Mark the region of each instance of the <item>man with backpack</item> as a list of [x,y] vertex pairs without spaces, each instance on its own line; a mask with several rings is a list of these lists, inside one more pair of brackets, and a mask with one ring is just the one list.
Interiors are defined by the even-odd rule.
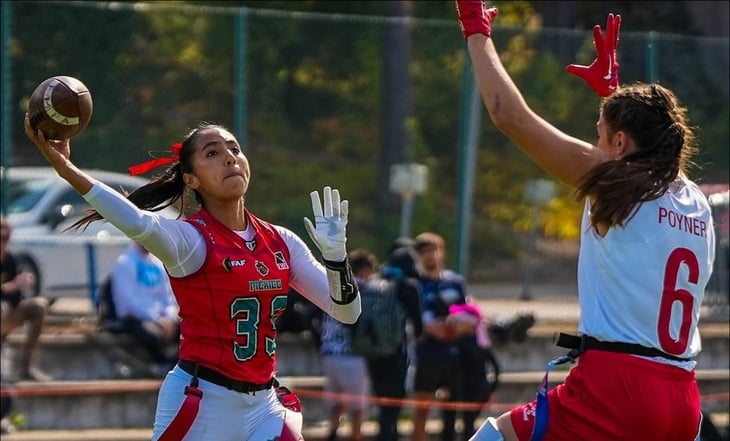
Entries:
[[[319,346],[320,364],[325,378],[324,391],[326,395],[332,395],[336,398],[327,398],[325,402],[328,408],[328,431],[327,441],[336,441],[341,418],[346,412],[350,418],[351,428],[350,441],[362,441],[361,428],[366,407],[366,399],[369,386],[365,361],[363,357],[353,352],[352,343],[353,326],[341,322],[322,312],[321,317],[320,342]],[[360,286],[378,270],[378,262],[373,252],[360,248],[348,252],[348,258],[356,284]],[[335,396],[343,394],[353,399],[346,399]]]
[[[406,377],[408,365],[408,339],[407,326],[410,321],[413,337],[418,338],[422,333],[421,310],[421,297],[415,253],[411,247],[403,246],[393,250],[386,263],[380,268],[379,272],[360,285],[362,312],[360,317],[353,327],[352,345],[354,353],[365,356],[373,392],[378,398],[402,400],[406,395]],[[384,402],[379,404],[377,441],[398,441],[397,423],[401,408],[400,404]]]

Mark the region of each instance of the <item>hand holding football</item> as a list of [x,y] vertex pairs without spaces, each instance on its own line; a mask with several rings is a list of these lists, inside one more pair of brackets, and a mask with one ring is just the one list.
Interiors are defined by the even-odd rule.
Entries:
[[78,79],[68,76],[55,76],[47,79],[38,85],[32,94],[29,102],[28,111],[31,126],[36,130],[41,130],[47,138],[60,140],[69,139],[79,134],[87,125],[91,118],[93,107],[91,94],[86,86]]

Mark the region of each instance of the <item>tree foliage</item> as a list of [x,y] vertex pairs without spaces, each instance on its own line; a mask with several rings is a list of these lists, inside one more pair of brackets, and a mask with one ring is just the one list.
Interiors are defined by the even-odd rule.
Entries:
[[[13,134],[12,163],[20,165],[44,163],[23,135],[20,123],[31,92],[43,79],[53,75],[71,75],[83,79],[94,95],[94,114],[89,128],[73,142],[74,159],[80,166],[125,171],[127,166],[147,159],[148,152],[159,154],[201,120],[216,122],[237,130],[243,112],[245,132],[237,133],[253,166],[253,182],[246,202],[254,212],[305,235],[301,219],[310,213],[308,192],[326,185],[336,185],[351,202],[350,247],[364,246],[383,254],[399,232],[399,196],[391,193],[392,204],[383,206],[373,203],[378,184],[384,118],[391,118],[383,107],[384,59],[390,48],[383,36],[389,23],[384,2],[303,1],[62,3],[37,1],[12,3],[11,55],[12,91]],[[469,67],[451,1],[412,2],[411,51],[405,63],[411,84],[412,113],[399,122],[407,134],[405,157],[429,166],[429,191],[416,199],[411,231],[435,230],[455,244],[461,162],[459,153],[464,71]],[[523,1],[501,3],[493,35],[506,66],[533,109],[563,131],[593,141],[599,101],[586,86],[563,71],[567,62],[589,63],[594,55],[589,23],[601,22],[606,5],[584,1],[574,12],[580,29],[546,29],[542,26],[545,4]],[[647,34],[631,29],[653,29],[643,26],[657,16],[668,17],[657,30],[680,33],[682,25],[668,12],[683,2],[663,2],[652,16],[632,12],[631,21],[625,20],[620,49],[623,82],[646,81],[647,72],[657,72],[659,80],[677,91],[700,130],[699,180],[728,182],[728,106],[727,61],[713,55],[727,49],[727,40],[690,39],[676,35],[653,36],[653,56],[647,56]],[[543,236],[575,240],[582,203],[574,199],[571,189],[562,187],[537,219],[522,191],[527,181],[546,176],[495,129],[483,111],[471,214],[471,260],[520,255],[523,236],[537,221]]]

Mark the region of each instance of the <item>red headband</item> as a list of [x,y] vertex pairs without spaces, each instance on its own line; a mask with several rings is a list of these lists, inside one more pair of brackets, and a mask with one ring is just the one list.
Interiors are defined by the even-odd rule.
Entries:
[[179,160],[179,155],[182,145],[181,143],[173,143],[171,146],[171,156],[157,158],[135,165],[131,166],[128,168],[130,175],[134,176],[144,174],[157,167],[175,162]]

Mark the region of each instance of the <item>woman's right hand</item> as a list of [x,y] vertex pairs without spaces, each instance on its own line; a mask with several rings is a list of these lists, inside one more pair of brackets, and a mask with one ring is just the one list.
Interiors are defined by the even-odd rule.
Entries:
[[31,126],[28,114],[26,112],[24,120],[24,128],[27,136],[37,147],[41,153],[60,176],[82,195],[86,194],[93,187],[95,180],[81,171],[70,161],[70,139],[58,140],[46,139],[45,135],[39,130],[34,130]]
[[39,130],[34,130],[31,126],[28,114],[26,112],[24,120],[24,128],[27,136],[37,147],[41,153],[52,166],[56,168],[65,164],[69,161],[70,155],[70,139],[60,140],[46,139],[44,134]]

